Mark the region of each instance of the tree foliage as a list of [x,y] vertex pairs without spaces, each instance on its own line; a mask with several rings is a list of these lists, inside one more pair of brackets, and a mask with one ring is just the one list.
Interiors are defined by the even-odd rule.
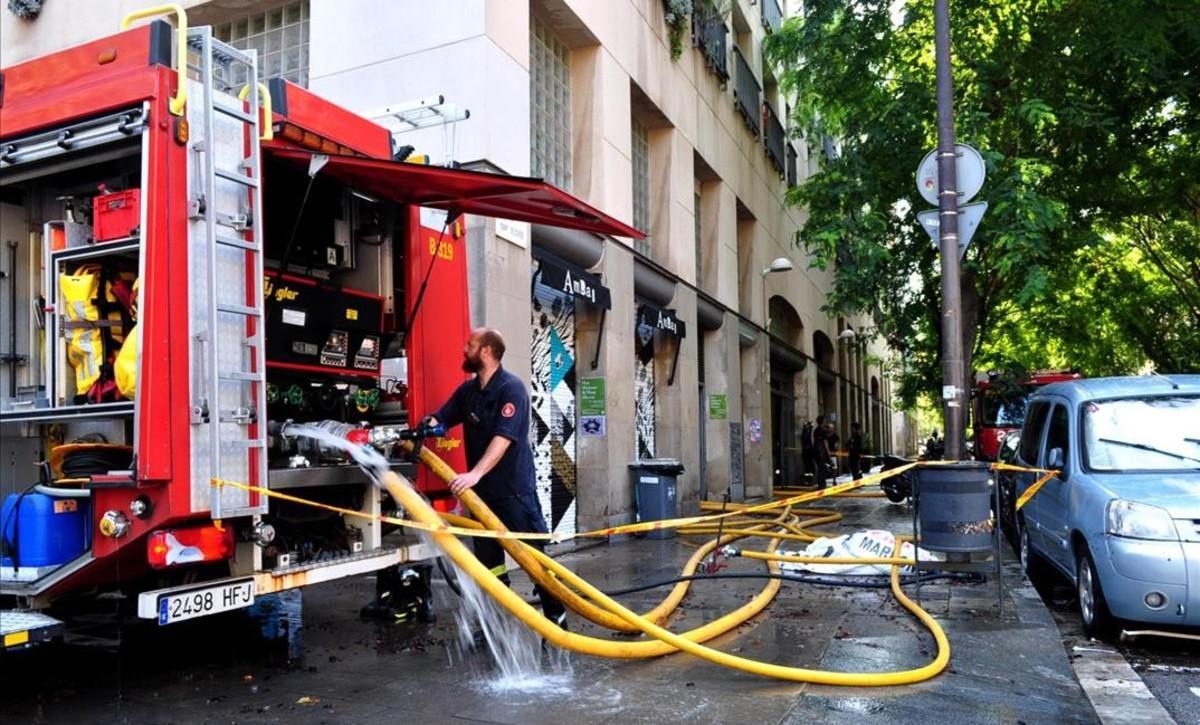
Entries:
[[[1200,29],[1200,1],[1188,0],[953,0],[951,7],[957,138],[981,150],[989,174],[980,198],[990,205],[963,263],[963,323],[969,370],[1072,366],[1089,375],[1133,372],[1147,364],[1173,371],[1200,369]],[[922,156],[937,145],[932,1],[811,0],[768,41],[768,54],[794,104],[791,127],[821,159],[818,171],[790,193],[789,202],[807,207],[809,220],[797,239],[817,267],[831,269],[836,280],[826,306],[830,314],[869,313],[901,363],[899,393],[908,402],[940,385],[940,277],[938,253],[914,216],[926,205],[916,192],[913,173]]]

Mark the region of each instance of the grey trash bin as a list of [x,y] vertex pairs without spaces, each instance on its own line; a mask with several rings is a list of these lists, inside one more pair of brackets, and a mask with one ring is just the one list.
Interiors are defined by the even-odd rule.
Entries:
[[921,534],[920,546],[925,550],[952,553],[963,553],[989,551],[993,545],[992,496],[989,464],[980,462],[965,462],[917,468],[917,503]]
[[[639,520],[643,522],[676,518],[678,514],[677,485],[676,477],[685,470],[680,461],[676,459],[657,458],[639,460],[629,465]],[[664,539],[675,536],[675,529],[664,529],[647,532],[647,538]]]

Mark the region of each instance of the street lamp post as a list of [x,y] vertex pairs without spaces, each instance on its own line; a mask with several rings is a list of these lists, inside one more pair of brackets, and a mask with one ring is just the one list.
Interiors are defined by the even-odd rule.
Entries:
[[948,0],[935,0],[935,43],[939,194],[939,220],[942,296],[942,345],[943,399],[945,415],[945,457],[949,460],[963,459],[965,416],[965,379],[963,341],[961,322],[961,286],[960,282],[956,164]]

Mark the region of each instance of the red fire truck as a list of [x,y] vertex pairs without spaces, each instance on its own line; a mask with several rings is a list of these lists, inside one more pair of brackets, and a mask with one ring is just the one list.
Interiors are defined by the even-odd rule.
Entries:
[[[416,539],[397,537],[376,518],[392,505],[339,450],[287,432],[301,422],[359,442],[390,441],[461,382],[461,345],[469,326],[464,213],[640,238],[636,230],[539,180],[396,161],[390,131],[286,81],[257,82],[256,56],[213,39],[210,27],[189,28],[136,13],[114,35],[0,70],[0,223],[20,231],[10,282],[29,294],[13,295],[11,371],[21,365],[27,384],[18,386],[15,371],[0,403],[4,466],[0,626],[5,648],[29,646],[62,630],[61,614],[113,591],[136,603],[138,616],[165,624],[247,606],[263,594],[420,562],[431,555]],[[365,513],[359,519],[279,500],[260,492],[263,488]],[[440,482],[419,475],[418,485],[443,508],[454,502]],[[459,440],[430,441],[452,465],[464,465]],[[213,485],[214,478],[243,483],[261,490]]]
[[972,413],[974,424],[975,455],[978,460],[996,461],[1002,439],[1008,434],[1022,427],[1028,398],[1036,388],[1052,383],[1081,378],[1080,374],[1067,370],[1047,370],[1034,372],[1018,379],[995,372],[989,372],[984,379],[977,381],[974,395]]

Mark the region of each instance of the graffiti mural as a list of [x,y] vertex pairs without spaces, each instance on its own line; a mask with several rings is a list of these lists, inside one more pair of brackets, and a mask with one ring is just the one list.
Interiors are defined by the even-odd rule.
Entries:
[[575,533],[576,461],[576,416],[575,303],[573,297],[540,283],[540,273],[535,272],[532,300],[532,365],[531,388],[532,428],[538,496],[550,531],[557,533]]
[[655,370],[654,359],[655,347],[654,342],[655,330],[653,326],[644,323],[639,314],[635,338],[635,429],[637,458],[642,459],[655,458]]

